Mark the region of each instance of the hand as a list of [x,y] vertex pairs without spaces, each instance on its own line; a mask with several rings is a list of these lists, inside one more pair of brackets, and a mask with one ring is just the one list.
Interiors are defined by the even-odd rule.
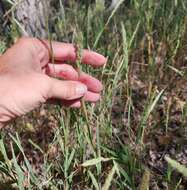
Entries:
[[[66,64],[66,62],[70,62],[75,63],[76,59],[76,51],[73,45],[57,42],[52,42],[53,53],[54,55],[55,64],[50,63],[50,57],[49,52],[50,46],[48,41],[43,41],[33,38],[21,38],[14,46],[6,51],[0,58],[0,95],[1,93],[0,102],[0,127],[16,117],[23,115],[51,99],[60,99],[63,105],[74,107],[81,107],[80,97],[84,97],[84,101],[95,102],[100,99],[100,93],[102,89],[102,84],[96,79],[83,72],[79,73],[70,65]],[[91,51],[83,50],[82,63],[94,66],[101,66],[106,63],[106,58],[101,55]],[[64,79],[63,81],[56,78]]]

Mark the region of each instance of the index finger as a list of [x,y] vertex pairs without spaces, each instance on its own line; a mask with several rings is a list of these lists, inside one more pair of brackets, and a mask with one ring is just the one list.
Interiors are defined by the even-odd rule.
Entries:
[[[65,61],[76,62],[77,56],[77,51],[74,45],[72,44],[57,42],[52,42],[53,55],[56,62],[57,61],[63,62]],[[94,66],[101,66],[105,64],[107,60],[104,56],[93,51],[87,50],[83,50],[82,53],[82,63],[87,64]],[[48,41],[45,41],[45,42],[49,49],[50,45]]]

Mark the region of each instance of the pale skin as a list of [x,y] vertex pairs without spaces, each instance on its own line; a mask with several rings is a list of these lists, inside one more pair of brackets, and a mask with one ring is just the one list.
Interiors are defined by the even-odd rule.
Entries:
[[[76,60],[76,52],[75,47],[71,44],[56,42],[52,42],[52,46],[55,63],[51,64],[49,51],[50,47],[48,40],[42,40],[43,44],[40,40],[33,38],[21,38],[9,49],[0,57],[0,95],[1,93],[0,102],[0,129],[12,120],[27,113],[40,106],[44,103],[51,102],[56,99],[60,100],[63,105],[76,108],[81,107],[81,98],[89,102],[97,102],[100,98],[100,93],[102,90],[102,85],[100,81],[93,77],[83,72],[79,73],[77,71],[74,67],[68,64],[70,62],[75,64]],[[83,50],[82,57],[82,63],[98,67],[103,65],[107,62],[105,57],[95,52],[87,50]]]

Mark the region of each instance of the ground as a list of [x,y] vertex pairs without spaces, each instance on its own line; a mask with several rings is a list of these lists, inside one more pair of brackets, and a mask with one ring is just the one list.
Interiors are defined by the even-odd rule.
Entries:
[[[120,1],[113,9],[106,8],[102,0],[94,2],[88,1],[72,1],[63,7],[58,6],[54,8],[50,23],[50,35],[55,40],[77,43],[85,48],[92,49],[108,57],[108,62],[103,68],[95,70],[88,67],[81,68],[102,80],[104,87],[101,101],[95,105],[86,105],[86,110],[88,114],[88,122],[83,111],[63,108],[59,105],[45,105],[29,114],[18,119],[1,131],[0,152],[0,168],[2,188],[7,189],[65,189],[111,189],[115,190],[122,189],[137,189],[166,190],[187,190],[187,180],[184,167],[182,173],[180,168],[166,162],[166,156],[187,167],[187,106],[186,102],[187,96],[187,10],[186,0],[176,1],[161,0],[163,1],[141,0]],[[1,34],[0,51],[2,52],[14,42],[21,34],[19,27],[15,21],[14,15],[9,11],[4,18],[3,30]],[[7,12],[12,6],[7,5]]]

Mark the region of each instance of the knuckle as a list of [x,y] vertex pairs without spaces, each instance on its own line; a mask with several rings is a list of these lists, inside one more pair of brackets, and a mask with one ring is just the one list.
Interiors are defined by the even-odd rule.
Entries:
[[48,60],[48,52],[47,52],[45,47],[42,44],[37,38],[27,37],[22,37],[15,43],[18,44],[23,48],[29,50],[35,55],[41,57],[47,57]]
[[35,42],[34,38],[26,37],[22,37],[15,43],[17,44],[21,47],[25,49],[27,49],[32,50],[35,43],[33,42]]
[[18,39],[17,43],[21,44],[25,44],[31,41],[33,39],[29,37],[22,37]]
[[24,46],[28,46],[33,45],[38,43],[38,39],[37,38],[27,37],[22,37],[18,39],[17,43],[23,45]]

